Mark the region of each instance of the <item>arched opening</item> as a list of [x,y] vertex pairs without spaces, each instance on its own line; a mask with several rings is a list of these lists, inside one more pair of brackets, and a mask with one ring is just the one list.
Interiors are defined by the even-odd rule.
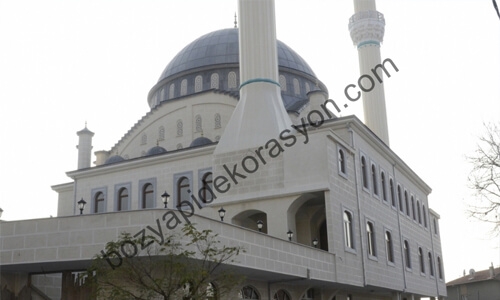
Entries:
[[248,210],[240,213],[233,217],[231,223],[246,228],[259,231],[258,224],[259,221],[262,221],[262,227],[260,231],[267,234],[268,233],[267,220],[267,215],[265,212],[258,210]]
[[302,300],[306,300],[321,299],[321,290],[318,288],[308,288],[304,293],[301,298]]
[[258,292],[254,287],[250,286],[245,286],[239,291],[238,296],[239,299],[252,299],[256,300],[260,299],[260,296]]
[[328,244],[327,227],[326,218],[321,224],[319,230],[319,242],[318,247],[323,250],[328,251]]
[[280,289],[274,295],[273,299],[276,300],[291,300],[291,298],[287,291]]
[[328,251],[328,234],[325,209],[324,192],[318,192],[316,193],[304,194],[297,198],[290,206],[288,210],[288,223],[290,228],[294,233],[295,238],[298,243],[310,246],[314,246],[313,241],[318,241],[317,248]]

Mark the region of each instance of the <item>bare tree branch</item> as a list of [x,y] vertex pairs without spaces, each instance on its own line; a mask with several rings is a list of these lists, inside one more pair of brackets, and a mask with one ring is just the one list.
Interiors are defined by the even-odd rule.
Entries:
[[[134,238],[127,234],[122,234],[117,241],[108,242],[105,248],[107,252],[96,255],[92,265],[84,275],[91,279],[86,281],[93,285],[97,297],[105,299],[193,299],[210,299],[214,296],[213,285],[215,281],[217,288],[216,292],[218,298],[228,293],[243,280],[242,276],[237,276],[221,266],[226,263],[234,261],[235,257],[243,250],[239,247],[221,246],[216,234],[209,230],[198,231],[193,224],[185,224],[181,234],[173,234],[162,239],[167,242],[161,243],[157,237],[150,236],[146,237],[148,243],[144,243],[144,239]],[[149,243],[151,239],[155,243]],[[144,249],[145,244],[149,246]]]
[[499,218],[500,198],[500,128],[495,124],[484,124],[485,130],[485,134],[480,138],[474,155],[466,158],[472,164],[472,169],[468,179],[470,187],[475,191],[476,198],[474,199],[474,203],[469,204],[468,212],[471,217],[494,225],[494,230],[498,229],[500,222]]

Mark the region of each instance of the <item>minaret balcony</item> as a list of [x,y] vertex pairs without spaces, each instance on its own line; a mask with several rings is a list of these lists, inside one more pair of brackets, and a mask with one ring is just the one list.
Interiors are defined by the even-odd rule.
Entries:
[[384,15],[377,11],[362,11],[353,15],[349,20],[349,26],[348,26],[353,42],[353,44],[359,47],[365,44],[380,44],[383,40],[385,29],[385,22]]

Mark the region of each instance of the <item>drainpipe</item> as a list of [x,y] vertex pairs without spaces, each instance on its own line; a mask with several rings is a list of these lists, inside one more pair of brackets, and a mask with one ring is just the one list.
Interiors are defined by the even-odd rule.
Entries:
[[[396,207],[397,218],[398,222],[398,227],[400,243],[401,256],[402,260],[402,266],[403,266],[402,270],[404,283],[404,287],[403,292],[405,292],[407,287],[407,283],[405,271],[406,267],[406,263],[404,258],[405,252],[404,254],[403,243],[402,234],[400,216],[400,208]],[[397,190],[397,183],[395,169],[395,164],[392,164],[393,174],[395,185],[395,186]],[[397,206],[399,206],[399,198],[396,200]],[[395,194],[399,197],[399,195],[396,190]]]
[[438,300],[439,298],[439,287],[438,282],[439,270],[436,270],[435,265],[436,267],[435,261],[436,259],[434,253],[435,253],[433,239],[432,227],[432,223],[430,218],[429,207],[428,202],[427,205],[427,215],[426,217],[428,221],[429,219],[429,227],[428,225],[430,239],[431,243],[432,255],[433,259],[432,262],[434,270],[434,274],[436,287],[436,293],[438,296]]
[[[358,167],[356,157],[356,153],[352,153],[354,164],[354,176],[356,187],[355,192],[356,190],[356,194],[358,217],[359,228],[360,238],[360,243],[361,259],[363,274],[363,286],[367,285],[366,275],[365,260],[364,244],[363,231],[364,226],[362,226],[361,209],[360,199],[359,194],[359,187],[358,183],[357,174]],[[350,128],[350,124],[348,124],[348,131],[351,136],[351,145],[356,152],[353,130]]]

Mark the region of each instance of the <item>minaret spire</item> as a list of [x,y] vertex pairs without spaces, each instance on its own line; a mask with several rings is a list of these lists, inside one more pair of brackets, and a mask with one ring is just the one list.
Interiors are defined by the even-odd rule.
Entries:
[[237,28],[237,15],[235,11],[234,18],[234,28]]
[[[358,50],[360,74],[372,74],[374,68],[381,64],[380,44],[382,43],[385,30],[385,20],[383,14],[376,10],[375,0],[354,0],[354,6],[355,14],[349,19],[349,29],[351,37]],[[383,82],[379,83],[378,80],[371,91],[362,93],[365,124],[384,142],[389,146],[389,139],[384,89]],[[379,74],[381,79],[383,74]]]
[[292,124],[283,104],[279,82],[277,46],[275,19],[275,0],[239,0],[239,38],[240,98],[234,111],[215,150],[215,154],[225,153],[255,148],[265,144],[269,140],[277,138],[283,130],[290,129]]

